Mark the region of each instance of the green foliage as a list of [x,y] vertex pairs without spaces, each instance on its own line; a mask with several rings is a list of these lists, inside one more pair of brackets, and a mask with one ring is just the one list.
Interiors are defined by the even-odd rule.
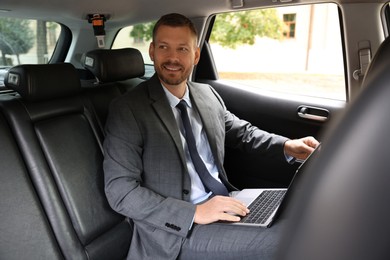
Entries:
[[30,21],[26,20],[10,18],[0,18],[0,50],[3,56],[7,54],[13,55],[17,55],[26,53],[32,48],[34,44],[35,36],[33,30],[29,27]]
[[254,45],[256,37],[266,37],[274,39],[280,39],[283,35],[284,24],[277,14],[276,9],[265,9],[263,10],[244,11],[232,13],[228,13],[217,15],[210,41],[217,43],[224,47],[235,48],[239,45],[245,44]]
[[138,43],[146,41],[150,41],[152,38],[152,36],[153,28],[156,22],[148,22],[150,23],[140,24],[133,26],[133,28],[130,32],[130,37],[133,37],[135,43]]

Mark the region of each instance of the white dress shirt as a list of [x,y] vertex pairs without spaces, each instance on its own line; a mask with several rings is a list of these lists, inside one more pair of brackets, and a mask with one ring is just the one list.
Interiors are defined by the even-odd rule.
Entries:
[[[203,125],[199,114],[192,105],[190,100],[188,86],[186,88],[185,94],[182,99],[187,103],[187,110],[195,139],[198,152],[201,158],[202,159],[211,175],[220,182],[218,170],[216,166],[206,134],[203,128]],[[187,167],[191,180],[191,193],[190,198],[192,203],[197,204],[207,199],[211,194],[211,192],[207,193],[201,180],[192,162],[184,134],[184,128],[179,111],[176,107],[180,100],[170,92],[163,86],[165,92],[180,130],[180,134],[185,154]]]

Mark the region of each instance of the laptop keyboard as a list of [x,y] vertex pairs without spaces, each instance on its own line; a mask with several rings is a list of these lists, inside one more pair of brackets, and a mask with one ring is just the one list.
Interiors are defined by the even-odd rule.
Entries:
[[259,197],[254,200],[249,206],[248,209],[251,211],[243,218],[242,218],[240,222],[247,223],[264,224],[273,212],[279,205],[282,199],[286,192],[286,190],[267,190],[262,192]]

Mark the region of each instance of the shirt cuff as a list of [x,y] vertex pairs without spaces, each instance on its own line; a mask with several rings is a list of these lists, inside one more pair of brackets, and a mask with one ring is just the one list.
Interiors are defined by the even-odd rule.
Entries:
[[296,158],[286,154],[287,153],[284,153],[286,161],[290,164],[291,164],[295,163],[296,159]]
[[192,221],[191,226],[190,224],[189,230],[191,230],[193,226],[194,222],[195,215],[194,214]]

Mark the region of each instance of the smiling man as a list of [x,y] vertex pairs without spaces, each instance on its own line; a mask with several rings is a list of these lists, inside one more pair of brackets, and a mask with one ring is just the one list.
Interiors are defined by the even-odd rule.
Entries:
[[190,82],[188,77],[199,60],[200,52],[197,46],[197,36],[195,28],[189,19],[179,14],[169,14],[162,17],[155,25],[149,51],[156,73],[152,78],[140,84],[137,88],[121,97],[112,103],[106,127],[107,136],[104,143],[105,155],[104,165],[106,194],[111,207],[118,212],[130,218],[135,226],[127,259],[267,259],[272,257],[277,247],[279,230],[278,223],[270,229],[266,229],[218,224],[219,220],[236,222],[248,213],[248,209],[239,201],[229,196],[229,192],[237,189],[228,181],[223,165],[225,145],[238,148],[260,151],[285,160],[296,158],[305,159],[319,143],[312,136],[294,140],[265,132],[238,118],[227,110],[221,98],[211,86]]
[[196,32],[191,28],[179,26],[177,27],[173,27],[165,25],[160,26],[155,28],[153,35],[153,41],[150,45],[149,53],[152,60],[157,74],[163,84],[171,93],[180,98],[184,95],[184,91],[186,88],[186,83],[189,76],[192,71],[194,65],[198,63],[200,55],[199,49],[196,45]]

